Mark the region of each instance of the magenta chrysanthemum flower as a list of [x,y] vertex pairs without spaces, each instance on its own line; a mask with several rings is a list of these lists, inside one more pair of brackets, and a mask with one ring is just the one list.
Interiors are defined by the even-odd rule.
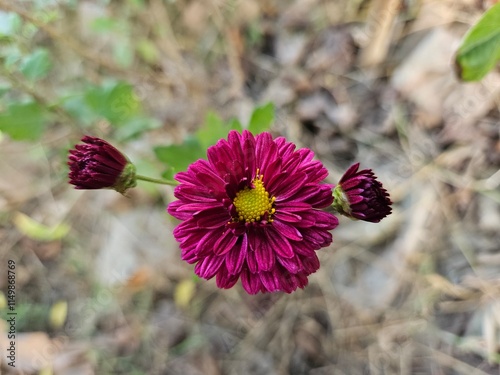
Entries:
[[241,133],[230,131],[227,141],[223,139],[207,150],[208,160],[199,160],[191,165],[186,172],[179,173],[174,177],[181,183],[175,188],[174,195],[179,199],[168,206],[168,212],[182,222],[174,229],[174,236],[180,243],[182,259],[192,264],[196,263],[195,274],[208,280],[215,276],[217,286],[221,288],[231,288],[241,276],[242,287],[249,293],[284,291],[290,293],[307,285],[309,275],[319,269],[319,261],[315,251],[330,244],[332,240],[331,230],[339,224],[335,215],[319,210],[332,204],[332,186],[322,182],[328,173],[320,161],[313,160],[314,154],[310,149],[295,150],[295,144],[286,142],[283,136],[274,140],[268,131],[254,137],[248,130]]
[[135,166],[118,150],[107,142],[97,137],[85,136],[82,139],[83,144],[77,144],[74,149],[70,150],[68,164],[70,168],[69,176],[70,184],[75,185],[75,189],[95,189],[112,188],[123,194],[128,189],[136,186],[135,173]]
[[344,174],[334,190],[334,199],[333,206],[337,212],[349,217],[375,223],[379,221],[390,214],[392,210],[391,205],[392,203],[387,192],[374,174],[371,169],[366,169],[358,171],[359,163],[355,163]]

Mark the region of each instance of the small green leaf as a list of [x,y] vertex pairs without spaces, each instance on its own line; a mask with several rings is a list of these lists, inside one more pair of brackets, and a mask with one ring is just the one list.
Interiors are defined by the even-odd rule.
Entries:
[[227,136],[227,131],[228,129],[221,118],[214,112],[211,111],[206,114],[204,125],[200,127],[196,133],[196,137],[201,146],[206,149],[210,146],[215,144],[218,140]]
[[18,68],[23,56],[22,52],[19,50],[18,46],[13,43],[0,50],[0,53],[4,59],[3,66],[9,71],[17,71]]
[[147,63],[152,64],[158,63],[160,59],[160,54],[158,49],[155,44],[148,39],[142,39],[137,43],[136,48],[139,56],[143,58]]
[[500,2],[490,8],[473,27],[469,30],[457,52],[456,61],[459,77],[466,81],[477,81],[484,77],[497,63],[500,59]]
[[140,102],[135,94],[131,85],[125,82],[109,82],[100,87],[93,87],[85,93],[85,101],[90,108],[98,115],[107,119],[113,124],[118,124],[132,118],[141,112]]
[[177,172],[186,170],[190,164],[199,159],[205,158],[206,153],[197,140],[192,138],[187,138],[182,145],[159,146],[154,148],[155,156],[162,162],[173,169]]
[[43,132],[47,118],[47,114],[42,106],[35,102],[28,102],[30,103],[16,104],[11,104],[4,113],[0,113],[0,130],[8,134],[13,140],[35,140],[39,139]]
[[116,138],[120,140],[127,140],[135,137],[147,131],[160,127],[161,123],[157,119],[141,116],[137,116],[130,119],[123,123],[119,124],[115,124],[117,130],[116,134]]
[[231,130],[235,130],[241,133],[243,129],[243,127],[241,123],[238,119],[234,118],[229,121],[229,126]]
[[171,167],[167,167],[167,169],[163,172],[161,176],[163,179],[171,181],[174,180],[174,175],[175,177],[176,171]]
[[18,14],[12,13],[8,13],[0,12],[0,37],[9,37],[18,34],[21,27],[21,18]]
[[70,226],[64,223],[59,224],[51,227],[44,225],[36,221],[30,217],[18,211],[13,218],[13,222],[16,227],[21,233],[30,238],[35,240],[42,241],[52,241],[61,239],[69,233]]
[[24,76],[30,80],[34,81],[38,79],[44,78],[50,70],[52,66],[52,62],[50,58],[49,51],[43,48],[38,48],[31,54],[22,60],[20,69]]
[[112,18],[108,17],[98,17],[100,18],[95,18],[90,24],[90,29],[93,31],[101,33],[106,33],[110,31],[115,30],[119,28],[119,24],[118,21]]
[[133,7],[139,9],[144,9],[145,7],[145,1],[143,0],[128,0],[128,3]]
[[254,110],[249,123],[248,130],[252,132],[254,135],[268,130],[270,129],[270,127],[274,120],[275,112],[274,104],[270,102],[263,106],[258,107]]
[[86,126],[89,126],[97,120],[99,116],[90,107],[87,103],[86,99],[84,94],[77,94],[75,95],[70,95],[66,97],[61,99],[61,104],[66,111],[73,117]]
[[43,7],[42,9],[38,9],[35,13],[35,15],[36,19],[45,24],[49,24],[58,20],[65,16],[62,15],[60,10],[56,8],[52,9],[49,9],[49,7]]

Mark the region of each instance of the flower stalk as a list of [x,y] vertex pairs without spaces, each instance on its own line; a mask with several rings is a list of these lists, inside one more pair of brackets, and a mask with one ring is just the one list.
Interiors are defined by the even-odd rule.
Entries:
[[179,182],[171,180],[167,180],[157,179],[145,176],[140,175],[136,175],[136,180],[139,180],[156,184],[164,185],[177,186]]

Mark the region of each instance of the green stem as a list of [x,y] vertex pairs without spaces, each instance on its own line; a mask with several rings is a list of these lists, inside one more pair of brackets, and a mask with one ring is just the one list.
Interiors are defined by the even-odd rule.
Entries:
[[137,175],[135,176],[136,180],[140,180],[150,182],[152,183],[165,185],[176,186],[178,185],[178,182],[169,180],[162,180],[148,177],[139,175]]

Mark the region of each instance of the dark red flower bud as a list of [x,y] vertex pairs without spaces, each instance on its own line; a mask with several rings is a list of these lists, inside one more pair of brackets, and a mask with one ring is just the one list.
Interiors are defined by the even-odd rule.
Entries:
[[124,194],[128,188],[136,187],[135,170],[135,166],[119,151],[107,142],[97,137],[85,136],[82,139],[83,144],[77,144],[74,149],[70,150],[68,164],[70,168],[69,176],[70,184],[74,184],[76,189],[97,189],[110,188]]
[[391,201],[388,194],[371,169],[365,169],[358,172],[359,163],[355,163],[346,171],[333,191],[334,201],[332,205],[335,210],[341,214],[356,219],[372,222],[378,222],[392,212]]

